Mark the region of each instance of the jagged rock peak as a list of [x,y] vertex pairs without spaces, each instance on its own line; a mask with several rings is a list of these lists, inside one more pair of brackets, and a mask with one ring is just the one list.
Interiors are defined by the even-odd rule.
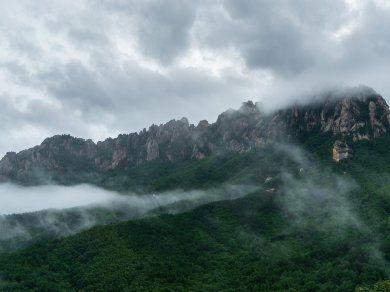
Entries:
[[211,125],[209,123],[207,120],[203,120],[199,121],[199,122],[197,126],[197,128],[205,128]]
[[152,125],[148,130],[144,129],[138,133],[122,134],[115,138],[109,138],[104,141],[95,143],[91,140],[86,140],[68,135],[58,135],[44,140],[42,144],[18,153],[8,152],[0,162],[0,179],[18,178],[30,175],[37,169],[49,172],[66,170],[70,173],[78,171],[82,169],[89,173],[105,171],[119,167],[130,167],[140,165],[148,161],[158,160],[165,161],[177,161],[189,159],[202,159],[214,152],[221,149],[241,153],[249,150],[268,141],[282,139],[286,140],[299,139],[311,134],[325,133],[352,138],[353,140],[374,139],[390,131],[390,110],[383,97],[371,90],[364,87],[363,91],[353,90],[345,91],[341,94],[332,92],[321,95],[321,99],[316,98],[309,104],[298,104],[266,114],[260,111],[258,105],[250,101],[244,102],[238,110],[229,110],[219,115],[217,121],[211,124],[204,120],[200,121],[196,127],[188,122],[187,118],[173,120],[161,125]]
[[189,122],[187,118],[185,117],[183,117],[180,119],[180,123],[181,122],[186,125],[189,126]]
[[253,103],[253,101],[249,100],[249,101],[242,103],[242,105],[239,110],[239,112],[246,114],[259,114],[259,109],[257,105],[258,104]]
[[335,134],[341,134],[344,136],[351,136],[355,141],[359,140],[375,138],[389,131],[390,122],[390,112],[387,104],[383,97],[368,88],[364,87],[363,92],[369,94],[363,94],[355,89],[334,92],[334,91],[327,92],[313,98],[310,103],[302,103],[287,107],[272,114],[275,123],[277,123],[291,134],[291,132],[296,134],[313,131],[329,132]]

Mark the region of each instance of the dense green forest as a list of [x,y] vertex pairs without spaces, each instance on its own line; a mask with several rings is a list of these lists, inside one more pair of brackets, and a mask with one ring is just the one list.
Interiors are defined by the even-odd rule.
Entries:
[[256,190],[241,198],[210,203],[194,209],[190,208],[179,214],[169,214],[169,206],[154,210],[142,218],[118,223],[108,220],[108,224],[59,239],[41,238],[35,244],[11,253],[3,252],[0,257],[0,291],[227,291],[388,291],[390,248],[390,135],[370,141],[348,142],[353,147],[353,157],[339,163],[331,161],[331,153],[334,137],[320,135],[306,138],[299,146],[270,144],[243,154],[222,153],[197,161],[188,161],[175,164],[152,162],[138,168],[110,172],[93,182],[106,188],[140,193],[157,192],[180,188],[185,190],[217,188],[224,184],[257,185]]

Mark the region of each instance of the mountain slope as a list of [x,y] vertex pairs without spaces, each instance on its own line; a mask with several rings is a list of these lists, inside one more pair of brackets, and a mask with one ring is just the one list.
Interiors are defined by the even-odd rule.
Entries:
[[[45,151],[28,167],[22,166],[42,150],[38,147],[15,155],[15,173],[3,177],[20,181],[31,172],[46,175],[45,171],[56,172],[56,181],[73,172],[78,176],[83,173],[82,179],[110,188],[125,190],[131,189],[139,192],[217,187],[226,183],[256,185],[259,190],[237,200],[214,202],[192,210],[179,205],[156,209],[145,218],[98,227],[68,237],[54,240],[43,236],[39,243],[13,253],[0,255],[0,290],[11,291],[29,290],[36,291],[103,291],[107,290],[164,291],[220,291],[352,291],[358,286],[371,285],[388,277],[390,270],[390,182],[390,139],[388,106],[380,95],[364,92],[347,97],[335,98],[329,95],[308,105],[297,105],[265,116],[251,103],[246,103],[239,111],[229,111],[221,115],[214,125],[203,122],[204,134],[185,140],[179,148],[180,139],[168,144],[157,143],[159,156],[147,161],[147,141],[144,145],[144,162],[132,164],[126,155],[113,169],[99,169],[94,161],[100,152],[88,152],[83,141],[76,139],[79,146],[74,146],[74,137],[52,137],[58,144],[46,142]],[[345,140],[353,150],[353,155],[339,162],[332,161],[332,146],[336,139]],[[120,144],[118,139],[110,140],[105,161],[111,161],[114,149],[136,149]],[[173,149],[184,154],[172,160],[166,156]],[[190,158],[195,145],[204,156]],[[75,183],[75,178],[70,176],[63,183]],[[187,212],[181,214],[167,215],[172,210]],[[173,123],[181,123],[185,129],[186,120]],[[106,222],[113,222],[110,213]],[[50,151],[51,143],[58,149]],[[19,216],[23,222],[29,216]],[[144,132],[145,137],[151,134],[150,130]],[[295,146],[285,141],[297,142]]]
[[[206,290],[314,291],[353,291],[356,286],[371,284],[387,277],[390,266],[390,216],[389,191],[390,157],[388,150],[390,146],[390,135],[386,134],[374,140],[353,142],[354,156],[336,164],[329,155],[322,157],[322,149],[312,150],[310,154],[295,147],[269,144],[260,149],[232,156],[216,164],[212,157],[191,163],[203,163],[200,173],[218,169],[219,176],[209,175],[200,178],[199,185],[218,183],[227,180],[241,179],[246,174],[245,181],[262,185],[263,189],[238,200],[213,203],[179,215],[165,215],[100,227],[66,238],[54,241],[49,240],[9,255],[0,256],[1,286],[5,291],[34,290],[71,290],[100,291],[109,289],[124,290],[128,288],[141,291],[150,290]],[[198,176],[199,165],[188,166],[187,172],[161,176],[162,180],[168,179],[170,188]],[[171,182],[171,175],[180,176]],[[230,174],[233,164],[235,174]]]
[[[274,168],[283,169],[284,174],[275,182],[276,192],[270,193],[265,189],[238,200],[213,203],[180,215],[166,215],[96,228],[61,240],[44,242],[0,259],[0,270],[3,277],[3,287],[6,291],[34,289],[39,291],[48,290],[84,291],[125,290],[148,291],[152,290],[199,291],[231,290],[238,291],[353,291],[355,287],[374,283],[388,276],[390,255],[389,200],[382,188],[389,183],[379,178],[390,170],[390,156],[386,148],[390,145],[390,135],[381,138],[356,144],[356,155],[349,160],[326,167],[327,162],[302,158],[295,154],[297,150],[288,150],[287,157],[294,155],[293,161],[274,162]],[[363,187],[346,192],[340,181],[346,182],[351,179]],[[304,195],[309,191],[313,192],[312,185],[321,192],[322,198]],[[364,166],[365,155],[369,155],[372,164]],[[382,165],[386,167],[381,174],[376,171]],[[304,175],[299,174],[301,166],[305,168]],[[375,173],[378,180],[369,183]],[[275,155],[281,157],[284,150]],[[369,151],[379,145],[376,151]]]

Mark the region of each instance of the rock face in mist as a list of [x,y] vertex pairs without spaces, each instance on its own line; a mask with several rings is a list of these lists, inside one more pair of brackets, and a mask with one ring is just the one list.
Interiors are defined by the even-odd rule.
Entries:
[[352,138],[354,141],[379,137],[390,130],[390,112],[385,100],[379,95],[372,91],[364,93],[334,97],[331,93],[306,105],[298,104],[264,115],[252,101],[245,102],[239,110],[228,110],[221,114],[215,123],[210,124],[206,121],[201,121],[197,126],[190,124],[186,118],[179,120],[172,120],[162,125],[152,125],[148,130],[144,129],[138,133],[124,134],[114,139],[110,138],[96,144],[92,141],[72,137],[68,135],[60,135],[45,139],[41,145],[17,153],[9,152],[0,162],[0,180],[17,179],[27,176],[31,173],[43,173],[53,171],[69,171],[100,172],[118,168],[136,166],[153,161],[177,161],[189,159],[201,159],[218,150],[226,150],[241,153],[247,151],[256,146],[271,140],[288,140],[301,139],[307,135],[321,133],[325,133]]
[[338,162],[341,160],[347,159],[352,154],[352,150],[345,142],[338,140],[336,140],[333,147],[333,157],[332,155],[333,160],[334,160]]

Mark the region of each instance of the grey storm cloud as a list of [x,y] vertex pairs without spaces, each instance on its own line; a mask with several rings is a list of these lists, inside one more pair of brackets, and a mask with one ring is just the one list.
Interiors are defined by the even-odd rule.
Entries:
[[0,4],[0,108],[2,127],[0,133],[3,138],[0,144],[0,155],[12,150],[18,151],[39,143],[48,135],[66,133],[96,140],[111,136],[140,130],[145,127],[186,116],[193,124],[202,119],[215,120],[218,114],[230,107],[239,107],[241,102],[250,99],[263,102],[276,107],[309,90],[330,85],[352,85],[367,84],[388,98],[390,94],[388,79],[390,65],[389,50],[390,5],[385,1],[377,0],[296,1],[208,0],[149,0],[145,1],[105,0],[99,1],[21,0],[12,2],[4,1]]
[[383,61],[387,63],[389,62],[390,54],[390,45],[389,30],[390,24],[389,9],[384,9],[372,4],[366,6],[366,12],[361,17],[361,21],[354,34],[353,34],[346,40],[344,49],[346,62],[352,63],[363,64],[369,67]]
[[147,54],[158,59],[165,64],[169,64],[174,58],[185,50],[189,44],[189,30],[194,22],[196,9],[195,4],[196,1],[181,1],[183,0],[168,1],[159,0],[150,2],[148,6],[142,8],[141,12],[138,16],[139,22],[139,26],[138,39],[143,51]]
[[103,1],[98,5],[110,15],[115,15],[123,18],[125,24],[127,19],[132,19],[126,22],[134,27],[128,31],[134,35],[138,43],[139,49],[146,55],[156,59],[164,65],[169,65],[178,56],[184,53],[189,46],[190,30],[194,23],[199,0],[192,1],[188,0],[172,0],[168,1],[162,0],[146,1]]
[[325,53],[326,43],[325,34],[343,25],[347,6],[343,1],[285,1],[281,0],[273,1],[239,1],[229,0],[222,2],[222,11],[221,16],[216,22],[216,30],[211,29],[205,24],[205,31],[202,35],[206,37],[205,42],[212,46],[221,48],[231,45],[239,50],[249,68],[266,68],[282,75],[296,75],[316,64],[319,56]]

